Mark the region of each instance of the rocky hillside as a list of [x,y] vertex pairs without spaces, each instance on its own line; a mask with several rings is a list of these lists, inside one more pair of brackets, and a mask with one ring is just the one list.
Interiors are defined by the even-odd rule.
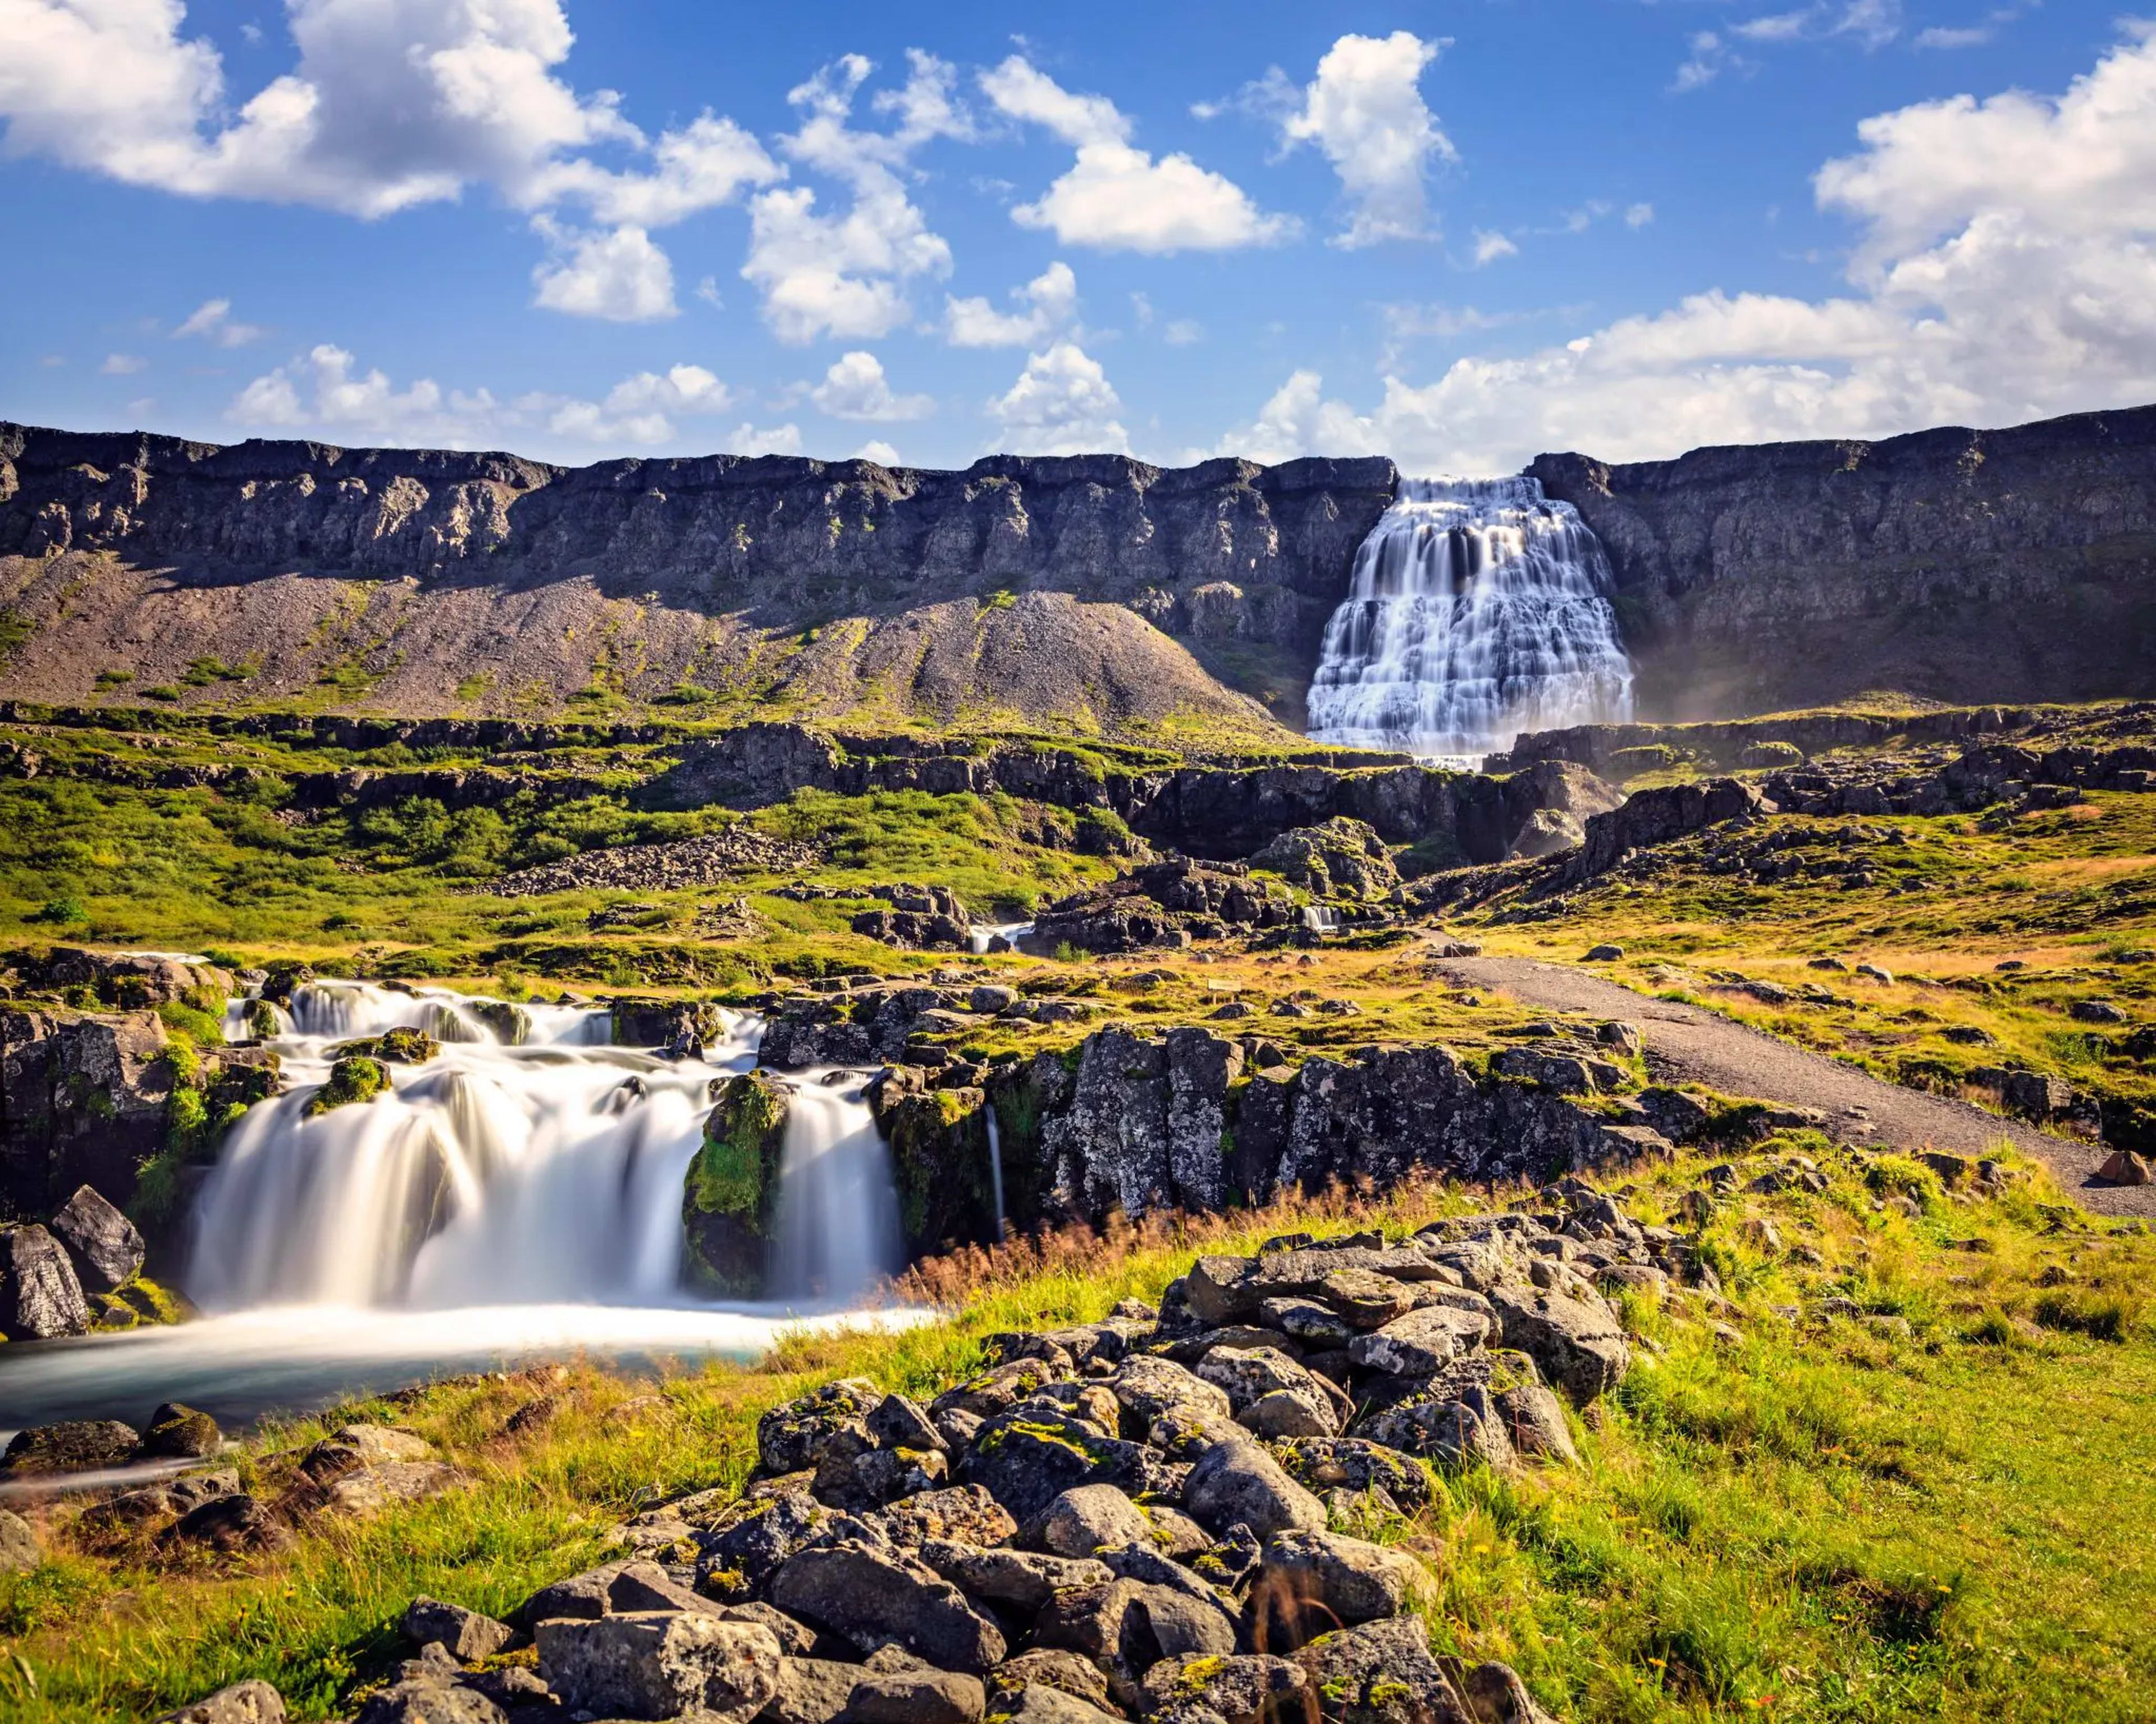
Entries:
[[164,687],[187,703],[304,695],[410,712],[531,711],[673,697],[711,710],[877,711],[948,722],[1019,717],[1113,728],[1183,716],[1264,726],[1260,710],[1215,680],[1255,687],[1296,716],[1314,645],[1362,539],[1391,497],[1396,475],[1386,460],[1301,461],[1270,469],[1228,459],[1168,471],[1120,457],[983,459],[960,474],[773,457],[619,461],[569,470],[501,455],[254,442],[226,449],[141,434],[82,435],[0,423],[0,647],[7,693],[54,700]]
[[1529,469],[1549,495],[1575,505],[1606,546],[1618,582],[1620,623],[1639,670],[1642,716],[1693,720],[1824,702],[1882,688],[1949,700],[2067,700],[2156,693],[2156,407],[2066,418],[1998,432],[1944,428],[1873,443],[1826,441],[1697,449],[1674,461],[1611,465],[1578,454],[1540,456]]

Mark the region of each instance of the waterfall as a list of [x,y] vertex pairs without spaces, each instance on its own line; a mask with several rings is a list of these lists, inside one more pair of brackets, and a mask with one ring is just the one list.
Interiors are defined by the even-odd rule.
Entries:
[[783,1149],[771,1292],[778,1298],[836,1302],[857,1298],[898,1267],[902,1258],[898,1213],[888,1156],[864,1095],[865,1074],[834,1070],[803,1075],[789,1102]]
[[992,1192],[998,1242],[1002,1243],[1008,1239],[1004,1173],[1000,1149],[999,1122],[995,1105],[991,1098],[984,1108],[992,1183]]
[[1311,736],[1325,742],[1471,758],[1509,746],[1513,731],[1630,718],[1632,679],[1608,598],[1612,579],[1598,539],[1568,504],[1548,502],[1533,478],[1402,480],[1398,496],[1358,551],[1348,596],[1329,620],[1307,703]]
[[1031,921],[1002,924],[978,924],[968,926],[970,951],[976,956],[1017,949],[1019,942],[1032,933],[1034,925]]
[[[298,1302],[420,1309],[568,1301],[665,1304],[680,1296],[682,1183],[700,1142],[712,1080],[752,1066],[760,1024],[737,1017],[702,1060],[664,1061],[651,1053],[606,1046],[609,1013],[573,1008],[511,1008],[436,989],[403,992],[359,983],[319,983],[295,990],[288,1014],[292,1031],[271,1041],[294,1087],[253,1109],[233,1129],[196,1208],[187,1291],[212,1313]],[[455,1032],[435,1058],[417,1065],[389,1065],[391,1092],[309,1119],[305,1109],[344,1039],[399,1026]],[[490,1024],[506,1027],[521,1039],[505,1044]]]

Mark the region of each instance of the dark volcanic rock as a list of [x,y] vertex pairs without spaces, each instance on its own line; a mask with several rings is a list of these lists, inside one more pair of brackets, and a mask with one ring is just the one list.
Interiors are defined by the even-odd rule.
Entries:
[[43,1227],[33,1224],[0,1229],[0,1337],[13,1340],[38,1340],[81,1334],[87,1329],[91,1315],[72,1263],[57,1240]]
[[90,1291],[107,1292],[121,1286],[141,1271],[146,1252],[142,1237],[124,1215],[91,1187],[81,1186],[49,1223],[49,1232],[66,1248],[74,1262],[80,1284]]

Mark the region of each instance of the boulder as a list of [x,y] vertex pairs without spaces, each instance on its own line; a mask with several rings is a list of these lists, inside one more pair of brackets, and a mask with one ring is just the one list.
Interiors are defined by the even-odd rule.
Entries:
[[1337,816],[1315,826],[1291,829],[1277,835],[1249,859],[1252,866],[1269,870],[1321,896],[1342,896],[1368,900],[1383,898],[1399,885],[1399,875],[1387,845],[1374,829],[1363,820]]
[[636,1613],[585,1620],[569,1619],[539,1622],[535,1631],[540,1671],[567,1708],[607,1717],[660,1720],[690,1715],[742,1723],[755,1717],[778,1692],[783,1657],[778,1642],[767,1628],[706,1616],[665,1613]]
[[0,1229],[0,1337],[14,1341],[49,1339],[85,1333],[91,1315],[74,1268],[59,1242],[44,1227],[31,1224]]
[[1120,1403],[1137,1419],[1147,1423],[1173,1410],[1229,1419],[1234,1409],[1227,1392],[1169,1360],[1142,1353],[1125,1360],[1108,1384]]
[[213,1417],[182,1403],[163,1403],[157,1408],[141,1437],[138,1456],[144,1459],[203,1459],[217,1454],[223,1445],[223,1435]]
[[1063,1649],[1038,1648],[1010,1658],[989,1674],[988,1683],[993,1702],[998,1713],[1016,1704],[1027,1687],[1036,1685],[1066,1695],[1106,1712],[1115,1706],[1106,1678],[1099,1667],[1075,1654]]
[[894,1642],[940,1668],[981,1674],[1001,1660],[1007,1647],[997,1626],[977,1613],[958,1590],[924,1564],[894,1552],[846,1544],[804,1550],[786,1562],[772,1578],[771,1601],[780,1609],[853,1642],[864,1651]]
[[1494,1396],[1496,1409],[1513,1449],[1525,1457],[1577,1465],[1579,1458],[1565,1419],[1563,1405],[1553,1391],[1539,1383],[1527,1383],[1504,1389]]
[[1532,1699],[1517,1672],[1502,1664],[1490,1660],[1465,1671],[1460,1686],[1479,1724],[1557,1724],[1557,1721]]
[[1031,1682],[1021,1689],[1009,1715],[1009,1724],[1119,1724],[1121,1715],[1079,1698],[1059,1688]]
[[1515,1458],[1504,1419],[1486,1385],[1473,1383],[1460,1386],[1455,1394],[1437,1389],[1412,1397],[1378,1412],[1358,1427],[1358,1434],[1376,1443],[1453,1468],[1463,1468],[1477,1462],[1500,1469],[1511,1465]]
[[759,1724],[829,1724],[843,1712],[863,1671],[860,1665],[832,1660],[788,1656],[783,1662],[776,1692],[758,1717]]
[[43,1558],[39,1542],[32,1526],[19,1516],[7,1509],[0,1509],[0,1573],[18,1572],[34,1568]]
[[294,1540],[287,1527],[258,1499],[249,1493],[238,1492],[214,1496],[190,1510],[159,1537],[162,1543],[201,1545],[223,1553],[278,1551],[289,1547]]
[[876,1446],[865,1421],[886,1398],[867,1379],[850,1378],[827,1383],[809,1394],[765,1413],[757,1424],[758,1460],[766,1473],[780,1475],[814,1468],[831,1452],[860,1453]]
[[860,1677],[852,1689],[842,1719],[848,1724],[978,1724],[986,1708],[986,1692],[981,1679],[973,1675],[931,1669],[872,1673]]
[[889,1505],[875,1518],[891,1542],[902,1548],[915,1548],[931,1540],[952,1540],[983,1547],[997,1547],[1018,1536],[1019,1524],[983,1485],[972,1485],[923,1492]]
[[1529,1354],[1547,1379],[1583,1406],[1616,1384],[1630,1367],[1630,1352],[1614,1310],[1599,1297],[1583,1299],[1537,1288],[1503,1284],[1490,1289],[1488,1296],[1498,1316],[1504,1347]]
[[74,1264],[80,1285],[91,1292],[110,1292],[125,1285],[140,1273],[146,1253],[143,1239],[131,1223],[93,1188],[81,1185],[48,1224],[50,1232],[66,1249]]
[[72,1420],[22,1429],[11,1439],[0,1460],[0,1474],[11,1477],[99,1470],[124,1465],[133,1457],[140,1439],[133,1428],[116,1420]]
[[509,1625],[465,1608],[421,1595],[408,1606],[398,1624],[405,1637],[418,1648],[439,1643],[459,1663],[477,1662],[506,1649],[515,1634]]
[[162,1716],[154,1724],[283,1724],[287,1714],[280,1693],[270,1683],[259,1680],[249,1680],[232,1685],[195,1702]]
[[1002,1548],[988,1548],[940,1539],[922,1544],[919,1553],[923,1562],[973,1599],[1029,1614],[1039,1611],[1058,1591],[1070,1588],[1106,1584],[1113,1577],[1104,1565],[1094,1560]]
[[1258,1724],[1272,1717],[1291,1717],[1302,1712],[1309,1681],[1306,1671],[1291,1659],[1264,1654],[1219,1657],[1187,1655],[1165,1659],[1146,1673],[1141,1689],[1147,1716],[1186,1716],[1186,1708],[1198,1707],[1232,1724]]
[[1132,1495],[1162,1483],[1160,1458],[1143,1445],[1103,1435],[1091,1421],[1050,1404],[1034,1401],[986,1421],[957,1469],[964,1481],[983,1485],[1024,1528],[1035,1524],[1057,1496],[1077,1485],[1111,1483]]
[[1283,1465],[1292,1477],[1315,1492],[1343,1489],[1358,1494],[1380,1489],[1403,1509],[1412,1512],[1426,1505],[1430,1492],[1427,1472],[1395,1449],[1362,1439],[1292,1440],[1278,1445]]
[[1476,1311],[1446,1305],[1435,1305],[1412,1311],[1374,1331],[1358,1337],[1348,1345],[1349,1357],[1357,1364],[1398,1378],[1428,1378],[1483,1344],[1491,1327],[1489,1320]]
[[1399,1614],[1432,1583],[1428,1570],[1415,1558],[1389,1547],[1325,1532],[1289,1529],[1276,1534],[1264,1545],[1260,1583],[1272,1599],[1295,1601],[1302,1623],[1330,1622],[1344,1626]]
[[1184,1486],[1184,1506],[1200,1524],[1217,1535],[1240,1523],[1263,1539],[1286,1530],[1322,1530],[1327,1522],[1323,1506],[1311,1492],[1294,1481],[1267,1451],[1253,1441],[1218,1444],[1199,1456]]
[[1079,1486],[1061,1494],[1048,1507],[1038,1527],[1038,1540],[1049,1552],[1065,1557],[1087,1558],[1102,1548],[1149,1541],[1152,1530],[1143,1511],[1124,1492],[1108,1484]]
[[1401,1615],[1322,1634],[1296,1652],[1296,1660],[1307,1672],[1323,1718],[1330,1724],[1483,1724],[1467,1706],[1429,1650],[1427,1628],[1419,1617]]

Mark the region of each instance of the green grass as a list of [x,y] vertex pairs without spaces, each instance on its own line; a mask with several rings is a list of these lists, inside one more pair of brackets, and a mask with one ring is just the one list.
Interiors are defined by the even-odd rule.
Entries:
[[[2156,1506],[2156,1353],[2146,1296],[2156,1239],[2050,1226],[2038,1189],[1973,1205],[1945,1200],[1920,1221],[1876,1215],[1858,1171],[1829,1155],[1829,1193],[1724,1203],[1707,1239],[1735,1307],[1736,1345],[1722,1344],[1696,1307],[1626,1302],[1644,1357],[1622,1388],[1576,1431],[1585,1460],[1579,1471],[1447,1476],[1426,1515],[1378,1529],[1429,1562],[1440,1582],[1427,1613],[1440,1649],[1512,1662],[1561,1716],[1602,1721],[1774,1716],[1833,1721],[2139,1719],[2156,1662],[2145,1629],[2156,1593],[2145,1529]],[[322,1523],[289,1555],[221,1567],[164,1568],[141,1546],[69,1537],[59,1562],[0,1582],[0,1716],[66,1721],[143,1717],[249,1674],[271,1677],[306,1719],[336,1715],[398,1656],[393,1619],[422,1590],[501,1614],[538,1585],[604,1557],[607,1526],[658,1499],[747,1477],[755,1413],[824,1378],[851,1373],[926,1395],[970,1371],[988,1331],[1094,1317],[1125,1295],[1153,1296],[1197,1249],[1244,1249],[1286,1221],[1327,1231],[1373,1219],[1340,1203],[1107,1244],[1050,1243],[1005,1270],[972,1274],[963,1315],[920,1331],[797,1341],[760,1368],[713,1367],[645,1387],[586,1367],[441,1386],[398,1406],[363,1402],[264,1434],[244,1465],[272,1480],[285,1452],[347,1417],[377,1417],[421,1430],[475,1476],[474,1489],[366,1522]],[[1793,1326],[1768,1310],[1832,1295],[1909,1321],[1905,1341],[1845,1322]],[[1817,1269],[1760,1255],[1747,1241],[1748,1212],[1821,1253]],[[1405,1192],[1374,1217],[1399,1226],[1466,1199]],[[1663,1214],[1695,1163],[1657,1177],[1631,1198],[1637,1213]],[[544,1392],[562,1408],[541,1430],[505,1436],[507,1414]]]

